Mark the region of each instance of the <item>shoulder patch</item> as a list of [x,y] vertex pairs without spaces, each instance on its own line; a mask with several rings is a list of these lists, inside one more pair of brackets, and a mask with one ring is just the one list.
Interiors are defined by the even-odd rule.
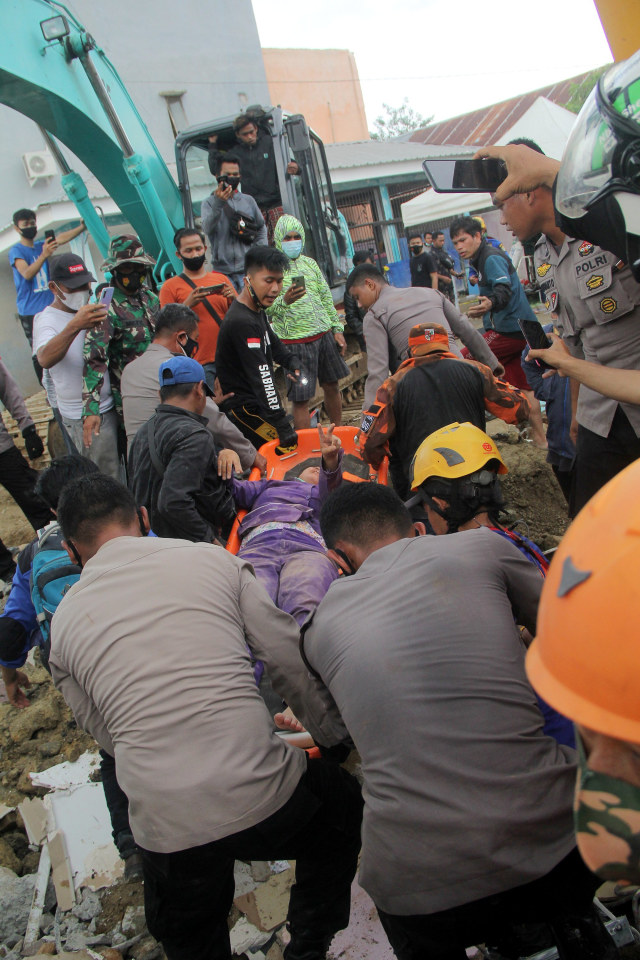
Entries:
[[541,265],[537,267],[537,273],[539,277],[544,277],[549,270],[552,264],[546,262],[541,264]]
[[612,314],[617,308],[617,301],[612,297],[605,297],[600,301],[599,305],[601,310],[606,314]]
[[594,245],[584,240],[578,247],[578,252],[581,257],[589,256],[594,250]]
[[603,275],[594,274],[588,278],[585,282],[588,289],[593,290],[599,289],[603,285],[604,281]]
[[554,312],[557,310],[559,296],[557,291],[553,290],[549,292],[548,298],[545,302],[545,308]]

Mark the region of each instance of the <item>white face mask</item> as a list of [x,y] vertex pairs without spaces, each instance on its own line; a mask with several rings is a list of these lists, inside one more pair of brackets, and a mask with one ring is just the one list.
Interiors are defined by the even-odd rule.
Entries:
[[72,293],[63,293],[56,284],[59,299],[71,310],[76,312],[89,302],[91,291],[88,289],[79,291]]

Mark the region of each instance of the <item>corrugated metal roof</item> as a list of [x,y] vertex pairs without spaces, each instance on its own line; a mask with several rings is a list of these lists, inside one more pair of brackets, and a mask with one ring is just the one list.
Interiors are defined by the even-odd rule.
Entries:
[[334,170],[415,160],[420,161],[428,157],[456,154],[463,156],[473,152],[470,147],[459,147],[450,144],[446,147],[434,146],[427,147],[421,143],[405,142],[395,140],[387,141],[365,140],[330,144],[326,144],[325,148],[330,169]]
[[432,145],[462,145],[481,146],[497,142],[534,103],[541,96],[559,105],[564,105],[570,98],[572,85],[580,83],[589,75],[585,73],[580,75],[505,101],[454,118],[430,125],[414,132],[411,136],[411,142]]

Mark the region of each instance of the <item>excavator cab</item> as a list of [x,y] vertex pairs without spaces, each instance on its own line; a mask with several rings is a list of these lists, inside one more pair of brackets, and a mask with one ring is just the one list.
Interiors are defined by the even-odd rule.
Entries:
[[[296,216],[304,224],[306,235],[305,253],[317,261],[336,297],[340,298],[349,267],[347,240],[342,229],[323,143],[309,127],[301,115],[287,115],[278,107],[265,111],[260,108],[251,108],[257,124],[274,138],[276,165],[284,212]],[[215,135],[217,149],[223,152],[234,149],[235,138],[232,116],[223,119],[189,128],[178,135],[175,146],[179,186],[182,198],[185,224],[198,226],[202,200],[216,189],[216,179],[209,167],[210,137]],[[300,169],[299,176],[286,175],[286,166],[294,158]]]

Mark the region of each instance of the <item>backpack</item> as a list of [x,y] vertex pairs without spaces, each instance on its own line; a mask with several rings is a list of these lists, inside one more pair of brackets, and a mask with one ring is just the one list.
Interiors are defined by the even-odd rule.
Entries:
[[42,651],[48,663],[51,642],[50,635],[52,618],[60,602],[68,591],[79,579],[82,569],[76,564],[71,562],[67,553],[62,544],[62,532],[58,523],[52,522],[40,532],[36,551],[34,555],[31,570],[31,597],[40,630],[43,638]]

